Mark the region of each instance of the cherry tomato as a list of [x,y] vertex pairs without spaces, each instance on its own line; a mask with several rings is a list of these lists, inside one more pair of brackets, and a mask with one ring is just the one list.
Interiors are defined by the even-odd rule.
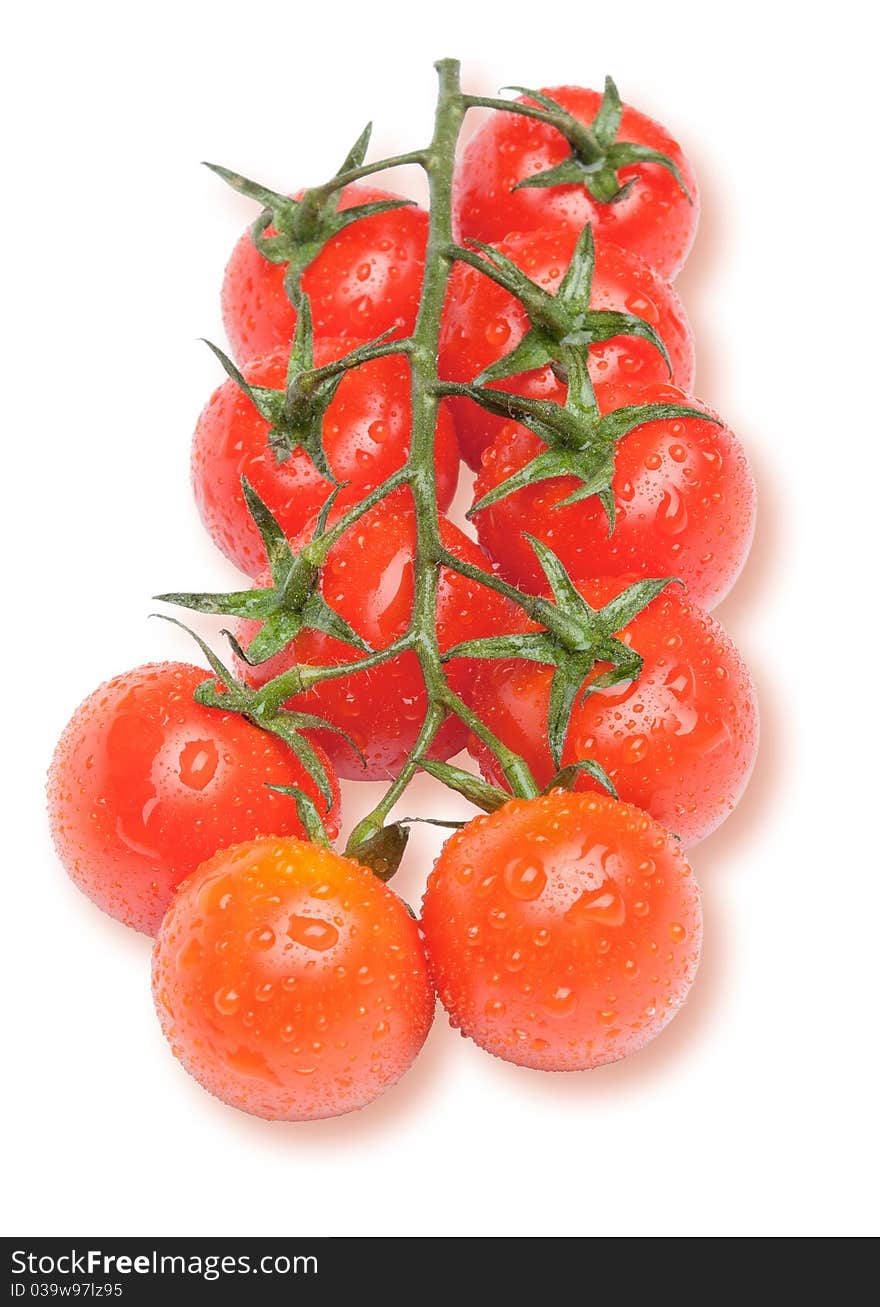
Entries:
[[[410,205],[355,221],[329,240],[303,274],[302,287],[309,297],[316,334],[350,335],[369,340],[395,326],[403,334],[412,330],[418,308],[428,230],[428,214],[416,205]],[[257,251],[249,228],[236,244],[226,270],[222,292],[223,321],[235,358],[241,364],[291,342],[296,316],[283,285],[288,264],[272,264]],[[343,189],[339,206],[343,209],[398,197],[372,187],[355,184]]]
[[558,790],[534,800],[513,800],[491,815],[478,817],[446,843],[430,877],[423,905],[422,922],[433,978],[451,1023],[485,1050],[505,1060],[536,1069],[566,1071],[598,1067],[637,1051],[664,1028],[684,1001],[695,976],[702,942],[699,890],[675,840],[645,813],[603,795],[571,794]]
[[[80,705],[60,739],[50,767],[48,790],[51,830],[60,859],[76,885],[109,915],[147,934],[154,934],[179,883],[219,847],[261,834],[300,835],[303,831],[293,799],[266,788],[270,784],[300,787],[314,799],[322,813],[326,806],[315,784],[287,745],[237,715],[201,706],[193,700],[194,689],[211,675],[198,666],[169,662],[142,666],[105,682]],[[335,832],[339,817],[338,786],[326,756],[317,748],[333,789],[334,803],[327,817],[328,829]]]
[[[692,204],[673,175],[663,165],[642,162],[619,169],[620,185],[636,180],[630,192],[612,203],[596,202],[582,184],[569,184],[550,187],[514,189],[523,179],[556,166],[571,154],[571,146],[555,128],[514,113],[495,112],[468,142],[456,179],[454,204],[461,235],[496,244],[512,231],[526,231],[541,227],[566,226],[578,231],[591,222],[596,234],[638,254],[662,276],[671,280],[683,265],[692,244],[699,216],[695,177],[677,142],[657,123],[630,107],[625,106],[617,139],[656,149],[675,163],[693,200]],[[602,98],[596,91],[566,85],[544,91],[583,124],[592,123]]]
[[[440,375],[450,381],[469,382],[518,344],[530,325],[521,303],[474,267],[459,262],[451,275],[440,340]],[[688,392],[692,387],[694,368],[693,337],[682,306],[674,291],[633,254],[609,243],[597,243],[591,307],[626,312],[646,320],[656,331],[668,349],[674,383]],[[496,245],[533,281],[551,293],[556,290],[568,267],[578,236],[573,229],[513,233]],[[648,340],[624,336],[590,346],[590,375],[595,383],[623,378],[648,382],[669,380],[668,369],[659,351]],[[455,397],[450,400],[462,455],[475,469],[506,419],[486,412],[470,399]],[[559,385],[550,366],[491,383],[493,388],[537,399],[558,399]]]
[[[345,739],[326,732],[315,732],[341,775],[351,779],[378,779],[395,776],[415,743],[428,703],[417,655],[407,651],[376,669],[329,680],[290,701],[294,707],[320,715],[351,735],[365,755],[366,767]],[[415,517],[407,490],[381,503],[338,541],[329,553],[319,581],[322,597],[374,649],[383,649],[404,633],[411,619],[414,581]],[[464,640],[496,634],[508,627],[514,616],[508,603],[493,592],[445,568],[441,570],[435,623],[442,651]],[[288,647],[263,664],[244,671],[257,686],[295,662],[313,665],[346,663],[363,656],[357,649],[316,630],[303,630]],[[491,570],[485,555],[454,525],[441,517],[440,530],[444,546],[463,561]],[[429,756],[447,758],[464,748],[468,732],[458,719],[450,716],[441,728]],[[473,660],[457,659],[447,665],[449,684],[468,701],[476,669]],[[240,642],[246,645],[258,628],[244,620],[235,627]]]
[[226,847],[201,866],[182,888],[161,926],[153,955],[153,993],[162,1028],[176,1056],[203,1087],[231,1106],[265,1119],[302,1121],[350,1112],[374,1100],[409,1068],[425,1040],[433,1018],[434,998],[418,928],[400,899],[367,869],[329,850],[292,838],[269,838]]
[[[583,701],[575,699],[562,758],[563,765],[592,757],[606,769],[622,799],[641,807],[689,846],[708,836],[730,813],[746,787],[758,746],[758,713],[755,694],[747,668],[729,637],[714,619],[688,602],[672,584],[636,616],[618,636],[644,657],[639,679],[595,691]],[[546,736],[552,667],[518,660],[485,661],[475,693],[475,710],[505,744],[526,759],[540,785],[549,784],[555,772]],[[601,608],[633,578],[580,582],[578,589],[592,607]],[[469,745],[486,775],[499,785],[504,783],[496,762],[476,740]],[[589,775],[581,772],[575,788],[586,790],[596,788]],[[584,684],[608,668],[600,663]]]
[[[281,463],[268,442],[269,425],[232,378],[217,389],[199,418],[193,442],[192,471],[194,491],[200,514],[211,537],[226,556],[249,575],[256,576],[266,565],[265,549],[244,500],[240,479],[245,475],[289,536],[297,536],[322,506],[333,487],[318,471],[306,451],[298,447]],[[366,363],[344,374],[323,418],[323,445],[328,464],[338,479],[362,494],[379,484],[404,463],[409,451],[412,418],[408,361],[402,356],[389,356]],[[438,503],[442,510],[452,501],[458,477],[459,453],[452,419],[443,404],[438,413],[435,452]],[[289,351],[278,349],[244,366],[243,374],[250,384],[283,390]],[[323,366],[353,349],[353,342],[338,338],[322,338],[315,341],[315,366]]]
[[[688,598],[708,609],[720,602],[731,589],[745,561],[753,537],[756,504],[754,482],[742,446],[729,428],[695,418],[675,418],[645,423],[618,442],[613,485],[617,524],[609,536],[608,519],[597,497],[560,507],[580,483],[573,477],[546,479],[519,490],[474,515],[480,541],[506,578],[527,589],[541,588],[545,579],[524,531],[546,542],[559,557],[575,581],[603,575],[639,574],[648,577],[673,575],[687,583]],[[528,463],[545,448],[540,439],[520,424],[505,422],[485,456],[474,488],[477,501]],[[597,387],[597,400],[602,413],[625,406],[664,403],[704,407],[670,384],[619,382]]]

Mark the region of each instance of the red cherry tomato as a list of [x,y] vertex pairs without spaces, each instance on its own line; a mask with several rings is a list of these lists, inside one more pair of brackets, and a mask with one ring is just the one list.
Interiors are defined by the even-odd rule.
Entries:
[[[192,692],[211,674],[197,666],[168,662],[142,666],[107,681],[84,701],[62,734],[50,767],[48,792],[51,828],[60,859],[77,886],[113,917],[148,934],[154,934],[179,883],[220,847],[259,835],[303,835],[293,799],[266,788],[270,784],[300,787],[313,798],[323,813],[326,806],[314,782],[285,744],[236,715],[196,704]],[[337,783],[327,758],[319,749],[335,797],[327,828],[335,833],[339,814]]]
[[557,790],[539,799],[512,801],[490,816],[479,816],[447,842],[430,877],[423,904],[422,923],[434,982],[452,1023],[488,1052],[524,1067],[561,1071],[594,1068],[627,1056],[653,1039],[676,1014],[693,982],[701,951],[701,916],[698,888],[675,840],[643,812],[602,795],[576,795]]
[[[645,810],[689,846],[706,837],[727,817],[743,793],[754,762],[758,738],[758,712],[754,689],[747,669],[736,648],[716,620],[689,603],[674,584],[666,588],[618,636],[644,657],[640,678],[592,693],[585,701],[575,700],[562,757],[563,766],[585,757],[598,761],[608,772],[621,798]],[[555,774],[547,739],[547,721],[553,668],[519,660],[486,661],[475,692],[475,710],[503,742],[526,759],[540,785],[547,785]],[[600,608],[623,589],[630,579],[583,581],[577,587],[592,607]],[[496,762],[478,741],[469,744],[485,775],[498,784],[504,783]],[[589,776],[581,772],[575,788],[586,790],[597,788]],[[600,663],[588,680],[607,668]]]
[[[265,549],[244,500],[240,479],[245,475],[289,536],[297,536],[317,513],[333,488],[301,447],[280,463],[268,441],[269,425],[232,378],[216,389],[198,421],[191,454],[193,487],[200,514],[211,537],[226,556],[249,575],[256,576],[266,565]],[[344,374],[323,418],[323,445],[328,464],[340,483],[347,483],[360,495],[379,484],[404,463],[409,452],[412,416],[408,362],[397,354],[366,363]],[[459,470],[459,453],[452,419],[443,404],[437,419],[435,454],[438,505],[446,509],[454,496]],[[248,383],[283,390],[289,351],[277,350],[244,366],[243,373]],[[354,348],[352,341],[325,337],[315,342],[315,366],[323,366]]]
[[[579,231],[589,222],[598,236],[635,252],[662,276],[671,280],[683,265],[692,244],[699,216],[695,177],[677,142],[657,123],[636,110],[625,106],[617,139],[643,145],[662,152],[676,164],[694,202],[690,201],[673,175],[664,166],[643,162],[619,169],[620,184],[636,180],[630,193],[611,203],[598,203],[581,184],[515,189],[519,181],[559,164],[572,153],[570,145],[556,129],[515,113],[495,112],[468,142],[455,182],[455,215],[462,235],[496,244],[510,232],[562,225]],[[544,91],[583,124],[592,123],[602,98],[597,92],[571,85]]]
[[[375,669],[327,681],[290,701],[294,707],[320,715],[351,735],[365,755],[367,768],[345,740],[327,732],[315,733],[342,776],[352,779],[378,779],[395,776],[413,747],[426,712],[427,698],[416,654],[406,652]],[[323,598],[374,649],[384,649],[407,630],[412,612],[415,517],[408,491],[378,505],[332,547],[318,581]],[[496,634],[508,627],[514,616],[506,600],[444,567],[440,575],[436,622],[441,651],[465,640]],[[303,630],[287,648],[260,666],[244,671],[256,686],[293,664],[326,665],[350,662],[362,656],[357,649],[315,630]],[[440,529],[443,545],[466,562],[491,569],[483,553],[455,525],[441,518]],[[458,719],[450,716],[441,728],[429,756],[447,758],[464,748],[468,731]],[[469,702],[475,671],[474,661],[461,659],[447,665],[449,684]],[[246,645],[258,628],[244,620],[235,626],[239,640]]]
[[[303,274],[302,289],[309,295],[315,332],[324,335],[351,335],[368,340],[394,327],[404,334],[412,330],[418,308],[428,230],[428,214],[416,205],[410,205],[355,221],[329,240]],[[241,364],[291,343],[296,316],[283,285],[288,264],[272,264],[257,251],[249,228],[236,244],[226,270],[222,292],[223,320],[235,359]],[[343,209],[398,197],[372,187],[354,184],[343,189],[339,206]]]
[[202,865],[182,887],[162,925],[153,954],[153,992],[162,1028],[176,1056],[202,1086],[229,1105],[262,1118],[301,1121],[347,1113],[374,1100],[406,1071],[423,1045],[433,1017],[434,999],[418,929],[401,900],[364,867],[329,850],[290,838],[259,840],[224,849]]
[[[521,489],[474,515],[480,541],[506,578],[527,589],[540,589],[546,582],[525,532],[541,539],[558,555],[575,582],[603,575],[676,576],[687,584],[688,597],[706,609],[715,606],[730,591],[746,559],[753,535],[756,503],[754,482],[743,448],[729,428],[695,418],[675,418],[645,423],[618,442],[613,485],[616,508],[616,526],[609,536],[607,517],[597,497],[560,507],[579,485],[574,477],[547,479]],[[522,425],[507,421],[486,454],[474,488],[477,501],[544,450],[542,441]],[[705,407],[669,384],[620,382],[597,387],[597,400],[602,413],[624,406],[663,403]],[[558,385],[558,399],[564,398],[564,386]]]
[[[479,271],[460,262],[451,275],[440,340],[440,375],[450,381],[470,382],[495,361],[512,350],[529,328],[527,316],[518,300]],[[672,381],[687,392],[692,388],[694,365],[693,337],[682,306],[674,291],[633,254],[606,242],[597,244],[591,307],[626,312],[644,319],[655,329],[666,346],[672,366]],[[498,243],[498,248],[540,287],[555,292],[570,262],[578,232],[566,228],[513,234]],[[594,383],[622,378],[647,382],[670,380],[668,369],[658,349],[641,338],[623,336],[591,346],[590,373]],[[506,419],[486,412],[470,399],[457,397],[450,399],[462,454],[472,467],[478,467],[483,452],[497,436]],[[495,389],[539,399],[558,399],[559,385],[550,366],[491,383]]]

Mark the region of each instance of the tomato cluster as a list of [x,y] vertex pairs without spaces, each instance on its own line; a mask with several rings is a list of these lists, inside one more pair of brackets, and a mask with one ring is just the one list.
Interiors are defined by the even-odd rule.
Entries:
[[[688,253],[699,215],[695,179],[679,145],[662,127],[621,102],[610,79],[603,94],[572,86],[525,93],[514,103],[463,96],[446,60],[433,149],[397,161],[422,163],[446,198],[439,217],[367,183],[366,132],[329,185],[284,196],[217,169],[263,211],[235,247],[222,288],[223,313],[233,359],[215,350],[228,375],[199,416],[191,453],[194,495],[207,532],[246,578],[233,594],[183,593],[159,598],[228,618],[229,666],[197,638],[210,665],[149,664],[109,680],[86,699],[63,732],[49,771],[49,810],[57,851],[74,882],[113,918],[155,937],[152,984],[161,1025],[179,1060],[218,1099],[266,1119],[307,1120],[365,1106],[403,1075],[427,1037],[438,996],[455,1026],[488,1052],[522,1066],[555,1071],[600,1067],[643,1047],[673,1017],[693,982],[701,949],[700,894],[683,852],[719,826],[743,794],[757,749],[757,708],[748,670],[710,610],[732,587],[748,553],[755,513],[754,483],[737,436],[692,395],[695,348],[683,307],[669,283]],[[419,767],[484,809],[448,839],[427,882],[420,921],[385,883],[400,862],[407,830],[385,818]],[[387,795],[338,852],[340,781],[389,780]],[[496,108],[455,163],[443,114],[478,104]],[[463,460],[477,472],[470,509],[477,541],[448,516]],[[467,747],[481,774],[449,763]]]

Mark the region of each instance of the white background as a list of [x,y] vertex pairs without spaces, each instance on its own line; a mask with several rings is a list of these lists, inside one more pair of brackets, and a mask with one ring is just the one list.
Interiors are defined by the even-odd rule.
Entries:
[[[877,501],[877,157],[873,46],[863,5],[654,3],[438,4],[436,20],[414,3],[159,3],[133,7],[87,2],[19,8],[4,53],[3,429],[4,637],[2,915],[6,1234],[853,1236],[874,1233],[878,936]],[[213,1102],[171,1059],[151,1010],[148,941],[105,919],[67,883],[46,838],[42,779],[56,736],[78,701],[105,677],[149,659],[192,656],[184,637],[147,618],[151,594],[170,588],[219,588],[235,576],[201,533],[189,495],[188,443],[195,416],[220,374],[197,336],[221,337],[218,284],[231,244],[253,211],[197,164],[216,159],[283,188],[325,179],[369,116],[382,153],[423,143],[431,126],[434,57],[460,55],[466,86],[488,93],[505,84],[597,83],[612,70],[625,98],[664,121],[683,141],[703,185],[704,217],[695,252],[678,283],[698,335],[698,393],[720,410],[746,442],[760,486],[760,524],[748,572],[719,613],[754,668],[763,710],[763,748],[748,796],[724,829],[694,852],[708,919],[703,965],[692,999],[669,1031],[637,1058],[593,1074],[547,1077],[493,1061],[451,1032],[441,1012],[418,1064],[397,1088],[358,1116],[299,1127],[259,1123]],[[403,894],[417,901],[435,848],[420,835],[399,878]]]

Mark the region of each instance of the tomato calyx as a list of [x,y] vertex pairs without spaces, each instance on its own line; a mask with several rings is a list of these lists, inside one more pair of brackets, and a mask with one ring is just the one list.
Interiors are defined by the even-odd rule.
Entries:
[[485,258],[466,247],[454,246],[450,252],[455,258],[479,270],[520,301],[529,319],[530,328],[514,348],[483,371],[474,381],[480,385],[551,365],[565,373],[564,346],[576,346],[582,349],[621,336],[641,337],[659,351],[671,373],[671,364],[665,343],[652,325],[637,315],[614,310],[590,309],[595,262],[595,246],[592,228],[588,223],[580,233],[568,267],[556,291],[550,293],[526,276],[512,260],[494,247],[475,241],[470,242]]
[[391,879],[398,869],[402,860],[409,839],[410,831],[403,821],[395,821],[381,826],[355,843],[349,842],[346,853],[370,869],[379,880],[386,882]]
[[393,333],[394,328],[321,367],[315,367],[312,319],[309,297],[302,293],[288,364],[284,389],[277,389],[249,383],[233,361],[218,347],[209,341],[205,341],[226,372],[269,425],[267,441],[279,465],[288,460],[296,449],[302,449],[320,475],[336,487],[340,484],[327,459],[323,444],[323,419],[345,373],[384,352],[381,347]]
[[317,519],[312,541],[297,555],[276,519],[246,478],[242,476],[242,488],[246,504],[265,547],[272,585],[224,593],[174,592],[157,595],[156,599],[203,613],[237,617],[261,623],[260,630],[244,650],[230,633],[225,633],[236,653],[246,665],[255,666],[266,661],[285,647],[304,629],[318,630],[367,654],[372,652],[370,645],[324,599],[317,587],[323,551],[320,541],[336,492],[329,497]]
[[716,418],[693,406],[669,403],[628,404],[601,414],[586,368],[573,356],[569,361],[568,389],[564,404],[530,399],[503,391],[473,386],[466,393],[488,410],[521,423],[539,437],[547,447],[490,490],[472,506],[466,515],[470,518],[517,491],[544,480],[570,476],[580,483],[571,493],[552,506],[555,510],[595,496],[600,500],[608,520],[608,535],[613,533],[616,520],[616,506],[612,487],[618,442],[640,426],[655,421],[694,418],[718,423]]
[[548,95],[540,91],[518,86],[505,88],[519,92],[548,111],[542,119],[561,133],[572,147],[572,153],[559,164],[521,180],[513,189],[544,188],[574,184],[583,186],[597,203],[618,203],[630,193],[638,179],[634,177],[621,185],[617,172],[622,168],[641,163],[655,164],[668,169],[691,204],[693,199],[675,162],[666,154],[641,144],[617,140],[623,109],[618,90],[611,76],[606,76],[604,92],[598,111],[589,125],[582,123]]
[[[560,560],[543,542],[525,533],[546,577],[552,597],[543,611],[544,629],[463,642],[443,654],[444,659],[459,657],[526,660],[554,667],[548,707],[548,740],[554,765],[559,769],[572,709],[595,692],[639,677],[644,662],[640,654],[616,635],[676,577],[653,578],[636,581],[600,609],[594,609],[580,594]],[[608,668],[593,674],[600,665]]]
[[291,301],[298,309],[302,294],[300,284],[302,273],[320,252],[327,241],[353,223],[368,217],[411,205],[413,201],[401,198],[373,201],[343,209],[339,208],[339,192],[349,179],[349,175],[361,169],[369,144],[373,124],[368,124],[355,143],[332,179],[323,186],[308,189],[297,199],[275,191],[258,182],[218,165],[208,163],[204,164],[237,192],[260,203],[263,209],[251,228],[253,243],[260,254],[270,262],[289,265],[285,277],[285,288]]
[[177,619],[167,614],[153,614],[185,630],[197,644],[213,672],[194,692],[195,701],[205,707],[238,714],[260,729],[276,736],[288,745],[318,788],[330,812],[334,799],[330,779],[320,757],[304,731],[328,730],[341,736],[362,757],[360,749],[347,733],[332,723],[316,715],[288,709],[277,705],[261,691],[254,691],[233,674],[199,635]]

